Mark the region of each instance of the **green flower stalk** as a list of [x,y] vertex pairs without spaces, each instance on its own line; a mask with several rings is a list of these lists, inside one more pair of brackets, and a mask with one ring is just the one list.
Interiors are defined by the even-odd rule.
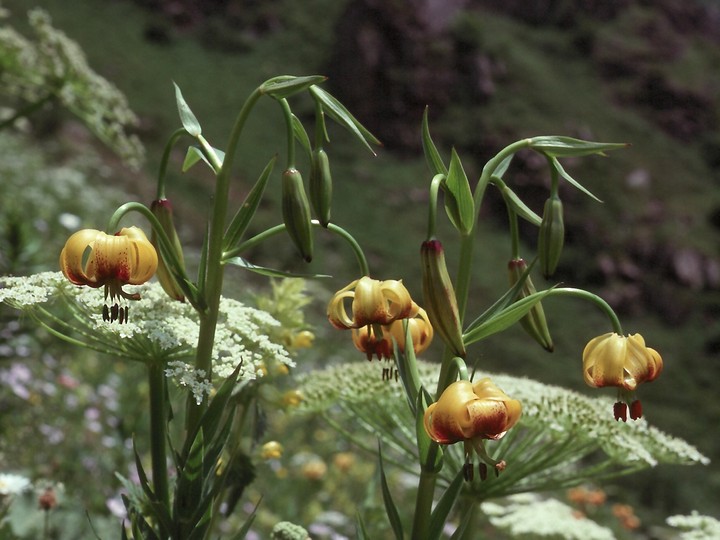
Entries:
[[309,194],[311,203],[316,216],[318,220],[323,227],[327,228],[330,221],[331,211],[332,187],[332,179],[328,155],[323,148],[318,148],[313,151],[311,171],[309,181]]
[[453,286],[446,267],[443,247],[440,241],[436,239],[431,239],[422,243],[421,248],[422,276],[423,291],[426,310],[432,326],[452,351],[455,356],[465,357],[466,353],[462,337],[462,330],[457,302]]
[[[554,346],[541,302],[537,302],[525,316],[520,321],[521,325],[528,335],[530,336],[549,352],[554,351]],[[527,271],[527,265],[522,258],[515,258],[508,263],[509,279],[511,287],[517,283]],[[525,298],[537,292],[533,283],[529,275],[527,275],[524,281],[517,299]]]
[[541,269],[545,278],[550,278],[555,272],[559,262],[564,243],[563,203],[555,193],[545,201],[543,216],[539,231],[538,240],[538,251]]
[[310,207],[300,172],[293,167],[289,167],[282,175],[282,213],[287,232],[305,261],[311,262],[313,254],[313,240]]

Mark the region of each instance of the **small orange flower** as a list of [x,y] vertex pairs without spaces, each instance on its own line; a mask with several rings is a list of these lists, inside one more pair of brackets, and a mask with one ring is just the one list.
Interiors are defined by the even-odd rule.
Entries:
[[583,352],[583,373],[585,381],[589,386],[595,387],[614,386],[619,388],[621,400],[615,404],[614,413],[616,420],[627,420],[627,405],[630,401],[630,418],[635,419],[642,417],[642,409],[639,400],[632,400],[632,396],[638,385],[644,382],[650,382],[657,378],[663,369],[663,362],[659,353],[653,349],[646,346],[643,337],[639,334],[628,336],[622,336],[616,333],[607,333],[591,340],[586,346]]
[[[431,343],[433,338],[434,332],[426,311],[413,303],[413,309],[416,313],[414,317],[406,319],[409,329],[414,352],[418,355],[425,351]],[[399,349],[405,353],[405,334],[404,325],[402,320],[397,320],[388,327],[383,327],[383,333],[392,336],[398,344]]]
[[[391,280],[381,281],[365,276],[350,284],[336,293],[329,304],[327,312],[328,318],[332,325],[339,329],[355,329],[374,324],[388,325],[397,320],[408,317],[411,312],[413,304],[409,293],[400,280]],[[351,299],[351,306],[352,318],[348,315],[345,304],[345,299]]]
[[[122,288],[126,284],[137,285],[146,282],[154,275],[158,265],[158,259],[156,251],[141,229],[137,227],[122,228],[115,236],[93,229],[83,229],[70,236],[61,252],[59,261],[62,272],[72,284],[97,288],[104,286],[106,299],[109,294],[112,302],[119,297],[132,300],[139,299],[138,295],[125,292]],[[104,312],[105,318],[110,318],[106,305]],[[112,310],[114,314],[119,311],[116,303]],[[118,318],[116,314],[111,320]]]
[[457,381],[448,386],[437,401],[428,407],[424,416],[425,430],[432,439],[441,444],[450,444],[471,439],[499,439],[517,422],[521,413],[521,405],[519,401],[510,398],[488,378],[484,378],[474,383],[465,380]]

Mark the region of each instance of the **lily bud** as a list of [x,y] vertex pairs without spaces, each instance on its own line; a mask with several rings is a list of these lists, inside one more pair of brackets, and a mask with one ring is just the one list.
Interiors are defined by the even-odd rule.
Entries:
[[313,253],[313,240],[310,209],[301,174],[296,168],[289,168],[282,174],[282,209],[283,219],[289,236],[306,262],[311,262]]
[[[554,345],[549,330],[543,308],[540,302],[537,302],[525,316],[520,321],[521,325],[526,332],[530,336],[549,352],[554,351]],[[525,262],[521,257],[510,261],[508,265],[509,275],[509,279],[511,287],[517,283],[528,268]],[[519,300],[537,292],[528,274],[518,296]]]
[[318,148],[312,153],[312,163],[309,184],[309,194],[311,203],[316,216],[322,226],[327,228],[330,220],[330,211],[332,195],[332,180],[330,166],[328,156],[324,149]]
[[[151,210],[153,214],[158,220],[171,243],[178,261],[184,268],[184,258],[182,246],[175,227],[173,219],[172,205],[169,200],[163,199],[154,200],[151,204]],[[183,302],[185,297],[172,272],[168,267],[162,255],[158,243],[156,231],[154,229],[151,234],[151,242],[160,256],[158,258],[158,268],[156,274],[159,282],[166,293],[173,299]]]
[[431,324],[434,329],[451,349],[454,355],[464,358],[466,354],[465,347],[463,342],[459,311],[453,286],[448,273],[445,261],[443,248],[441,242],[435,238],[422,243],[421,248],[422,276],[424,303]]
[[545,278],[549,278],[554,274],[560,259],[564,243],[564,232],[563,209],[562,201],[557,195],[553,195],[545,202],[542,221],[539,229],[538,244],[538,251],[540,262],[541,270]]

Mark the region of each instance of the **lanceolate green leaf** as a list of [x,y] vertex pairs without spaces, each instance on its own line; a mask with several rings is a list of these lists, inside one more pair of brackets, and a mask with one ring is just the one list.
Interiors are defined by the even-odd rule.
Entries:
[[433,174],[442,174],[447,176],[448,171],[430,135],[428,120],[428,108],[426,107],[423,114],[422,125],[422,141],[425,158]]
[[469,325],[465,330],[465,335],[470,333],[500,312],[512,304],[514,300],[518,297],[527,277],[538,259],[534,259],[515,284],[485,311]]
[[308,159],[311,159],[312,149],[309,137],[302,123],[295,114],[291,114],[293,132],[296,139],[304,149],[307,155]]
[[536,226],[541,226],[542,218],[529,208],[513,191],[513,190],[498,177],[493,176],[491,181],[496,184],[501,191],[505,200],[510,204],[512,204],[516,214]]
[[346,107],[330,94],[317,86],[312,86],[309,91],[313,96],[321,105],[324,113],[356,136],[370,152],[375,153],[370,145],[373,144],[380,145],[380,141],[361,124],[346,108]]
[[427,538],[430,540],[437,540],[441,537],[447,518],[461,491],[464,479],[461,467],[454,479],[443,494],[432,512],[429,527]]
[[260,88],[260,92],[278,99],[286,98],[322,82],[326,80],[325,76],[316,75],[314,76],[304,76],[300,77],[290,76],[283,76],[275,77],[264,82]]
[[257,266],[240,257],[233,257],[223,261],[224,264],[231,264],[258,274],[270,277],[287,278],[301,278],[308,279],[327,278],[331,277],[330,275],[320,274],[313,274],[297,273]]
[[470,185],[459,158],[454,148],[452,151],[450,165],[445,185],[446,189],[445,204],[446,210],[451,221],[461,234],[467,234],[471,230],[474,223],[475,211],[473,198]]
[[551,157],[550,160],[551,166],[555,168],[558,173],[566,180],[578,189],[590,197],[594,199],[599,202],[603,202],[583,186],[571,176],[566,172],[556,157]]
[[226,232],[224,246],[224,250],[226,251],[235,246],[241,239],[256,212],[265,190],[268,181],[272,172],[277,156],[274,156],[265,167],[260,176],[231,221]]
[[[190,146],[187,151],[185,159],[182,166],[182,172],[185,172],[197,163],[202,160],[215,172],[217,172],[210,161],[207,158],[200,148],[194,146]],[[222,163],[225,155],[223,151],[212,147],[212,150],[215,154],[219,162]]]
[[379,441],[378,447],[380,474],[382,495],[386,510],[387,515],[392,529],[394,533],[396,540],[403,540],[404,538],[403,529],[399,513],[392,498],[387,481],[384,469],[381,445]]
[[512,304],[470,331],[463,334],[463,341],[466,346],[496,333],[503,331],[518,321],[531,310],[534,305],[542,300],[553,289],[548,289],[528,296]]
[[176,102],[181,122],[186,131],[192,136],[195,137],[199,136],[202,132],[200,124],[188,105],[185,100],[180,89],[177,84],[173,83],[175,88]]
[[530,139],[530,148],[551,157],[563,157],[584,156],[594,154],[604,155],[605,151],[609,151],[628,147],[629,143],[606,143],[582,140],[574,138],[562,136],[540,136]]

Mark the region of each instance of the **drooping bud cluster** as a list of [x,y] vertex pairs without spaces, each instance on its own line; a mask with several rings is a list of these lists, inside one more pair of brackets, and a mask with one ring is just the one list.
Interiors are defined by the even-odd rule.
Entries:
[[564,228],[563,207],[562,202],[557,195],[553,195],[545,201],[542,221],[539,229],[538,240],[538,252],[541,270],[545,278],[550,278],[556,271],[561,255],[564,243]]
[[[182,246],[174,224],[173,216],[172,205],[168,199],[156,199],[151,204],[151,210],[153,214],[157,219],[172,245],[175,257],[180,264],[184,266],[184,258]],[[171,270],[161,255],[158,262],[157,277],[159,282],[166,293],[172,298],[179,301],[184,301],[185,297],[178,283]],[[160,253],[156,230],[153,230],[151,234],[151,242],[158,252]]]
[[322,226],[327,227],[330,221],[330,214],[332,195],[332,178],[328,155],[323,148],[318,148],[313,151],[310,176],[309,181],[309,191],[310,199],[315,215]]
[[310,207],[305,190],[301,174],[296,168],[289,168],[282,174],[282,213],[287,232],[303,258],[307,262],[312,261],[313,251],[313,240]]
[[[539,301],[530,310],[520,321],[521,325],[528,335],[540,344],[545,349],[551,353],[554,349],[554,345],[551,337],[543,308]],[[509,277],[510,285],[513,286],[519,281],[527,270],[527,265],[523,259],[518,258],[510,261],[508,265]],[[536,292],[535,287],[529,275],[527,275],[523,283],[518,299],[524,298]]]
[[443,247],[440,241],[436,239],[430,239],[421,244],[422,281],[425,304],[430,322],[435,329],[456,356],[465,357],[466,353],[462,337],[462,332],[457,301],[452,283],[446,267]]

